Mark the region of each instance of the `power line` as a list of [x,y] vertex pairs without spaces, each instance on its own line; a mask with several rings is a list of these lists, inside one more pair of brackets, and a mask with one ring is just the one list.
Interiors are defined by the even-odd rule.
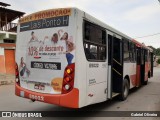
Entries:
[[143,36],[137,37],[134,39],[138,38],[142,38],[154,36],[159,35],[160,33],[156,33],[154,34]]

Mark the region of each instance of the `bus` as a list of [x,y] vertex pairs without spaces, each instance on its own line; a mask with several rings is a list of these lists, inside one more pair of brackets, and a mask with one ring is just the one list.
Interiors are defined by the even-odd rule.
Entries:
[[125,100],[129,94],[129,90],[135,87],[139,87],[148,82],[148,78],[153,77],[153,51],[149,48],[128,36],[102,22],[83,11],[76,8],[61,8],[57,9],[52,9],[41,11],[25,16],[19,20],[19,23],[17,29],[16,56],[16,75],[15,94],[20,97],[30,99],[33,101],[38,101],[57,105],[72,108],[80,108],[89,105],[102,102],[113,98],[118,95],[121,100]]

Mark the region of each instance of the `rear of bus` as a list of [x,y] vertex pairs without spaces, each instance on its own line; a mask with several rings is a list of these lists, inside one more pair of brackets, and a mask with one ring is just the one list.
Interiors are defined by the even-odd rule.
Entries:
[[61,9],[52,9],[38,12],[27,16],[20,19],[18,27],[17,35],[16,52],[16,85],[15,94],[18,96],[29,99],[58,105],[67,107],[78,108],[79,98],[79,91],[75,83],[75,52],[76,24],[76,17],[74,9],[66,8]]

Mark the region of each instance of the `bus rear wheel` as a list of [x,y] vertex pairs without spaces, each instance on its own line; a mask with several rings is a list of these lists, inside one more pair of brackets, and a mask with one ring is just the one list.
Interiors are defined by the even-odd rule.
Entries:
[[127,79],[125,78],[123,82],[123,86],[122,91],[120,95],[120,100],[122,100],[123,101],[127,99],[129,92],[129,83]]
[[142,83],[145,85],[149,84],[148,83],[148,79]]
[[144,81],[143,84],[146,85],[148,84],[149,73],[148,72],[148,76],[147,80]]

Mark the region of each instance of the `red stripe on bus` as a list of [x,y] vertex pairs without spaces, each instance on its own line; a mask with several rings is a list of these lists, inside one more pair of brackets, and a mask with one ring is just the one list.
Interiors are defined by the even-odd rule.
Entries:
[[[74,108],[79,108],[79,90],[77,88],[73,88],[72,91],[68,92],[70,93],[64,94],[57,94],[59,95],[55,94],[54,95],[50,94],[47,94],[35,92],[25,89],[21,87],[16,83],[15,86],[15,94],[18,96],[30,99],[32,98],[29,96],[35,96],[40,98],[40,99],[36,99],[36,101],[39,101],[47,103],[54,104],[67,107]],[[24,96],[21,95],[21,92],[25,93],[24,94]],[[41,99],[42,97],[44,99]]]
[[141,73],[140,75],[141,71],[140,70],[140,65],[137,65],[137,67],[136,71],[137,69],[136,74],[136,85],[138,88],[141,84],[140,77]]

